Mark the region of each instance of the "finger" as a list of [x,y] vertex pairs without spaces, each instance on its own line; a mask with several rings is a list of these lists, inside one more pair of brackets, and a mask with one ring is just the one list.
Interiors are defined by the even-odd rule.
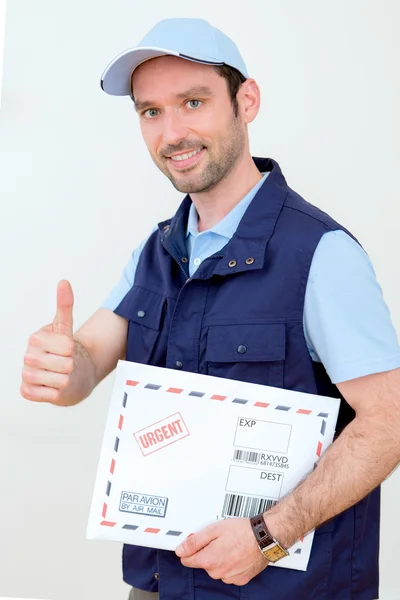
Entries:
[[181,562],[185,567],[196,568],[200,568],[206,570],[210,576],[213,571],[218,568],[220,558],[215,556],[214,552],[210,552],[210,546],[206,546],[206,547],[190,556],[181,558]]
[[191,556],[202,549],[206,546],[213,540],[217,538],[217,533],[213,525],[207,527],[201,531],[195,534],[190,535],[181,545],[177,547],[175,551],[178,557],[187,557]]
[[67,388],[69,381],[69,376],[65,374],[56,373],[42,369],[36,369],[28,367],[23,367],[22,378],[24,383],[34,386],[44,386],[61,390]]
[[41,352],[45,352],[61,356],[68,357],[73,356],[74,347],[74,343],[72,338],[64,334],[57,334],[43,329],[38,332],[30,336],[27,354],[37,354]]
[[53,388],[42,386],[36,386],[28,384],[23,382],[20,389],[20,393],[25,399],[37,402],[43,402],[56,403],[59,399],[61,395],[60,390]]
[[59,282],[57,289],[57,309],[55,317],[53,321],[53,331],[56,333],[62,333],[71,337],[73,333],[73,310],[74,298],[72,288],[69,282],[65,280]]
[[39,369],[44,369],[56,373],[70,374],[73,370],[74,366],[74,361],[72,357],[61,356],[45,352],[32,352],[24,354],[24,364],[28,367]]

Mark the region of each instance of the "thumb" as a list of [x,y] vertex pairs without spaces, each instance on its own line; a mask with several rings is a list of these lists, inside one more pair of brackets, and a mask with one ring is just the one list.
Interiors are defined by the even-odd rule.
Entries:
[[52,324],[52,328],[55,333],[61,333],[72,337],[73,333],[73,310],[74,298],[72,288],[69,282],[65,280],[59,282],[57,289],[57,310]]

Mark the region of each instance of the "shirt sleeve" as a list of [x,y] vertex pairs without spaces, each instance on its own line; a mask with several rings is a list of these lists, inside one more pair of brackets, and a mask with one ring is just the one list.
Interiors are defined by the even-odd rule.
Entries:
[[391,370],[400,367],[400,348],[389,310],[384,300],[382,292],[369,257],[357,242],[344,232],[339,230],[326,233],[321,239],[313,258],[307,284],[304,311],[304,332],[311,356],[314,361],[322,362],[333,383],[338,383],[370,374]]
[[118,306],[128,292],[132,287],[134,283],[137,266],[143,249],[149,238],[158,228],[155,226],[149,236],[141,242],[137,248],[133,251],[131,256],[123,271],[121,278],[115,287],[111,291],[106,299],[101,306],[101,308],[106,308],[114,311]]

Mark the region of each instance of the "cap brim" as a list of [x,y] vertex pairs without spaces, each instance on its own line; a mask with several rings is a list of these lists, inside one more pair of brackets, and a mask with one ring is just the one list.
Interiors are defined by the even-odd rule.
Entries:
[[141,47],[126,50],[115,58],[107,67],[103,73],[101,79],[101,86],[104,91],[109,94],[119,96],[131,95],[131,74],[140,64],[148,60],[165,55],[171,55],[180,56],[177,53],[170,50],[159,48]]
[[184,55],[172,50],[154,47],[136,47],[125,51],[116,57],[106,68],[101,78],[101,86],[104,91],[110,95],[123,96],[131,94],[131,76],[134,70],[142,63],[153,58],[168,55],[176,56],[186,60],[209,65],[221,65],[225,63],[211,60],[207,57],[198,58]]

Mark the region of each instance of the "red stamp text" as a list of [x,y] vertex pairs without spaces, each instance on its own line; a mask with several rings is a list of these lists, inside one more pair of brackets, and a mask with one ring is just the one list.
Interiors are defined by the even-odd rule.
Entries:
[[148,455],[190,435],[181,414],[178,412],[154,424],[140,430],[133,435],[144,456]]

